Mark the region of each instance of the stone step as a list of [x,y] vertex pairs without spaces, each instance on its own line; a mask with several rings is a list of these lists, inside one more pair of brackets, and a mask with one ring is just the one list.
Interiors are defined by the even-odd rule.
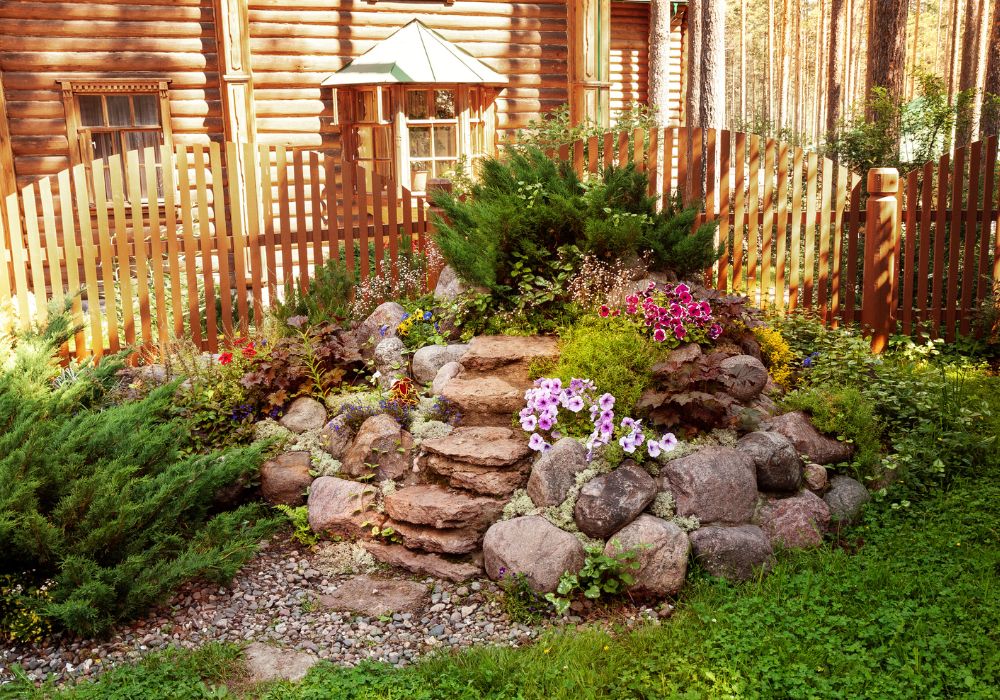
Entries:
[[510,426],[514,417],[525,404],[524,394],[529,384],[525,382],[515,384],[503,378],[494,376],[469,376],[464,372],[446,383],[442,391],[442,396],[456,406],[462,415],[462,426]]
[[416,574],[437,577],[459,582],[483,575],[482,564],[474,561],[475,555],[465,557],[461,559],[454,559],[435,554],[415,552],[402,545],[376,542],[362,542],[362,546],[377,560],[388,565],[399,567]]
[[426,470],[443,479],[451,486],[487,496],[509,496],[513,491],[526,485],[531,466],[531,453],[526,440],[510,428],[494,427],[460,427],[446,437],[423,441],[424,454],[421,464]]
[[418,485],[400,489],[385,496],[385,510],[394,521],[440,529],[468,528],[474,531],[483,531],[500,517],[504,505],[502,501],[486,497],[476,496],[434,485]]
[[412,550],[443,554],[466,554],[479,548],[484,531],[470,527],[458,528],[438,528],[388,520],[384,527],[391,527],[401,539],[403,545]]
[[554,336],[500,336],[481,336],[473,338],[470,342],[468,350],[460,361],[465,371],[463,377],[472,377],[491,376],[504,379],[515,385],[530,384],[529,369],[533,363],[557,360],[559,355],[558,342]]

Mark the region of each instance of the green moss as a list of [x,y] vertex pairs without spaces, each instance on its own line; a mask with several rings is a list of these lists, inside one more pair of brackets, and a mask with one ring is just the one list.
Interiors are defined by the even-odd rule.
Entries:
[[582,319],[563,333],[560,359],[554,373],[565,382],[575,378],[592,379],[600,393],[609,392],[617,398],[616,412],[626,415],[630,414],[652,379],[651,370],[660,353],[653,341],[634,324],[621,318],[600,318],[592,315]]

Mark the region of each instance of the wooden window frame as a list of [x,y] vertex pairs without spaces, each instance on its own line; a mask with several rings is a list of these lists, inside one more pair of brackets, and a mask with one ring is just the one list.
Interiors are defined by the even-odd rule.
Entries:
[[61,87],[69,144],[71,165],[83,164],[87,170],[88,182],[92,182],[92,158],[88,158],[89,151],[83,148],[82,136],[92,130],[82,125],[78,99],[79,95],[98,94],[102,95],[115,94],[133,95],[140,94],[155,94],[158,98],[160,125],[156,127],[133,126],[121,130],[128,131],[159,131],[162,135],[164,145],[172,150],[173,144],[169,98],[169,79],[151,79],[145,80],[123,79],[106,79],[102,80],[57,80]]

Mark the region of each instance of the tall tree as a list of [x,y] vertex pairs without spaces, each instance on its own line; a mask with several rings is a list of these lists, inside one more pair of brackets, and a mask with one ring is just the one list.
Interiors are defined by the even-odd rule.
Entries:
[[713,0],[708,0],[702,4],[702,30],[701,43],[702,47],[701,70],[701,111],[700,126],[707,128],[723,128],[725,124],[725,31],[726,3]]
[[[960,92],[964,92],[976,89],[978,82],[978,73],[980,53],[979,38],[984,10],[983,5],[983,0],[967,0],[966,7],[960,72],[958,88]],[[975,109],[974,102],[969,101],[958,116],[955,145],[963,145],[969,143],[976,128]]]
[[824,72],[823,50],[825,43],[825,12],[826,4],[825,0],[820,0],[815,46],[815,89],[814,94],[813,133],[814,141],[818,141],[822,124],[823,104],[825,92],[822,88]]
[[958,38],[961,20],[959,8],[959,0],[952,0],[952,8],[950,25],[950,47],[948,69],[948,81],[949,101],[953,100],[957,88],[958,58],[959,51]]
[[739,77],[740,103],[740,118],[741,124],[745,124],[747,119],[747,102],[746,98],[747,84],[747,63],[746,40],[747,24],[746,20],[747,6],[747,0],[741,0],[740,15],[739,48],[740,52]]
[[[884,87],[895,100],[901,98],[903,94],[905,71],[906,27],[906,19],[908,15],[909,0],[871,0],[869,7],[867,53],[868,59],[865,86],[865,97],[869,98],[874,87]],[[874,116],[868,106],[865,115],[871,120]]]
[[782,25],[782,37],[779,50],[780,56],[780,65],[778,117],[778,127],[783,128],[789,126],[789,105],[790,61],[790,46],[792,39],[791,5],[790,0],[783,0],[781,17]]
[[704,0],[689,0],[687,7],[687,28],[688,40],[686,88],[686,97],[684,115],[687,126],[695,127],[700,125],[702,39],[702,5]]
[[651,0],[650,7],[649,51],[649,100],[657,125],[661,127],[668,127],[669,117],[670,81],[670,52],[671,4],[670,0]]
[[842,117],[843,95],[842,97],[844,64],[844,53],[842,48],[843,38],[845,0],[831,0],[827,81],[827,101],[826,128],[827,134],[833,133]]
[[995,1],[992,8],[984,89],[985,96],[981,128],[983,135],[1000,136],[1000,80],[1000,1]]
[[775,101],[774,96],[775,88],[775,84],[774,80],[775,76],[774,67],[775,63],[774,48],[774,0],[768,0],[768,11],[766,19],[766,55],[765,60],[766,80],[765,84],[766,96],[766,120],[773,121],[775,117]]

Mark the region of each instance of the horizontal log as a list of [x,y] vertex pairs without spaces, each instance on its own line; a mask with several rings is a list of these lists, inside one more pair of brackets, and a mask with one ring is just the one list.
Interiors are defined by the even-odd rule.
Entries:
[[[341,60],[364,53],[367,46],[358,42],[353,36],[343,38],[307,39],[295,37],[252,39],[250,43],[255,63],[267,61],[266,56],[329,56]],[[483,42],[459,41],[455,42],[458,46],[477,58],[565,58],[567,54],[565,40],[558,44],[537,45],[525,44],[507,44]]]
[[115,71],[156,71],[161,75],[175,71],[215,71],[217,66],[216,56],[197,53],[161,53],[121,51],[69,52],[47,51],[37,52],[12,52],[4,54],[5,83],[7,72],[28,71],[45,71],[49,72],[70,70],[107,69],[113,66]]
[[[475,24],[467,18],[455,18],[453,27],[440,26],[441,19],[436,18],[434,29],[450,42],[459,43],[489,42],[511,44],[567,44],[565,23],[553,21],[551,29],[523,29],[518,22],[516,28],[492,28]],[[254,40],[278,38],[343,38],[341,34],[347,35],[352,41],[380,41],[391,35],[398,25],[387,22],[378,24],[310,24],[258,21],[253,23],[251,33]],[[508,17],[508,25],[512,24]]]
[[[46,68],[31,67],[23,70],[13,70],[4,56],[4,85],[9,95],[12,90],[34,91],[51,89],[58,86],[58,80],[97,81],[113,78],[120,78],[137,80],[154,79],[169,79],[172,90],[180,88],[198,88],[218,84],[217,74],[200,71],[169,71],[152,69],[131,71],[120,70],[117,64],[113,62],[105,65],[103,72],[92,70],[76,70],[72,67]],[[110,66],[115,66],[115,70],[107,70]]]
[[[360,25],[393,27],[398,28],[414,18],[413,8],[396,12],[382,11],[359,11],[331,12],[328,7],[321,10],[312,11],[270,10],[249,10],[252,36],[254,26],[259,23],[291,23],[312,26],[338,26],[348,27]],[[564,6],[561,13],[555,12],[545,16],[516,15],[512,13],[484,13],[476,15],[434,14],[423,11],[417,16],[433,29],[467,29],[471,26],[486,29],[510,29],[516,16],[517,29],[524,30],[556,31],[567,26]]]
[[136,23],[132,34],[123,42],[121,37],[105,37],[94,35],[89,32],[89,23],[81,23],[79,36],[70,37],[13,35],[0,34],[0,44],[7,52],[117,52],[125,48],[130,52],[216,54],[216,43],[214,38],[160,37],[150,36],[142,23]]
[[19,0],[18,2],[0,3],[0,18],[9,18],[18,20],[39,19],[51,21],[56,18],[61,22],[73,20],[167,21],[176,22],[197,22],[204,18],[204,9],[196,2],[187,4],[175,3],[168,5],[146,4],[78,2],[74,3]]
[[99,37],[127,37],[144,36],[167,37],[214,37],[214,25],[210,22],[182,21],[99,21],[89,20],[67,21],[55,21],[55,14],[49,17],[37,20],[0,18],[0,34],[7,34],[25,36],[48,36],[75,37],[83,35]]

